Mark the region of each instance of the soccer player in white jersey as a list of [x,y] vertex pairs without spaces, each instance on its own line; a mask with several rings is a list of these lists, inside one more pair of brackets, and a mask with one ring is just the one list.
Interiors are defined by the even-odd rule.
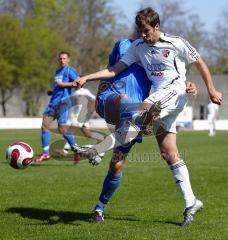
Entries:
[[[104,78],[110,78],[115,76],[135,62],[140,62],[146,71],[148,77],[153,84],[155,92],[151,95],[143,102],[135,119],[140,120],[140,114],[145,117],[144,112],[149,109],[147,116],[151,117],[151,110],[156,103],[161,104],[160,120],[156,122],[153,127],[162,156],[166,161],[170,167],[175,181],[180,191],[185,204],[184,217],[183,225],[187,225],[192,222],[195,214],[203,207],[203,203],[194,196],[190,182],[188,171],[184,161],[180,158],[176,142],[176,119],[178,115],[183,109],[187,101],[186,96],[185,74],[186,70],[185,65],[193,63],[196,67],[201,75],[207,88],[209,96],[212,102],[220,105],[222,101],[222,94],[215,89],[210,72],[206,64],[195,49],[185,40],[179,37],[169,35],[165,34],[160,31],[160,21],[158,13],[151,8],[145,8],[137,13],[135,20],[136,25],[141,37],[133,43],[121,60],[114,65],[98,72],[81,77],[77,81],[79,87],[83,85],[88,81]],[[118,171],[121,171],[123,164],[118,161]],[[146,118],[142,123],[150,124],[150,119]]]

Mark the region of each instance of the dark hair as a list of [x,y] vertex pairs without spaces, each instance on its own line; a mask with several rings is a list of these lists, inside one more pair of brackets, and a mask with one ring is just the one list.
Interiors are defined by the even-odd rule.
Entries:
[[135,18],[135,23],[139,29],[140,28],[144,25],[147,24],[148,24],[152,27],[155,27],[158,23],[160,26],[160,21],[159,14],[151,8],[149,7],[144,9],[143,9],[137,12],[137,14]]
[[63,54],[67,55],[69,59],[70,57],[70,53],[65,51],[61,51],[60,53],[59,51],[59,56]]

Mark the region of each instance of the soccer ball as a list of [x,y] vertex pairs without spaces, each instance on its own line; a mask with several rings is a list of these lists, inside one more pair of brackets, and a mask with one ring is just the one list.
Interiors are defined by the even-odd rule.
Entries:
[[6,158],[11,167],[15,168],[16,169],[23,169],[27,167],[32,163],[34,154],[33,151],[33,150],[30,145],[24,142],[15,142],[15,143],[10,145],[7,149],[6,154]]

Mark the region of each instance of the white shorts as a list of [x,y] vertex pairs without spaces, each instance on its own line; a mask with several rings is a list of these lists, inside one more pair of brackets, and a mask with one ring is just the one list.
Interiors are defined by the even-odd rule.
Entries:
[[167,131],[168,132],[176,133],[176,120],[178,116],[183,110],[187,103],[187,101],[186,86],[184,81],[182,82],[179,81],[172,84],[171,84],[166,88],[156,91],[143,101],[152,104],[156,102],[160,101],[162,109],[160,115],[160,120],[156,121],[154,124],[154,132],[156,133],[159,127],[161,127]]

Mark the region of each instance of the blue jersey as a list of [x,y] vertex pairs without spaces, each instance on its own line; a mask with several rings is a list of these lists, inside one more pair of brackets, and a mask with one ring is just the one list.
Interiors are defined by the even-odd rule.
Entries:
[[[148,97],[150,92],[151,86],[151,82],[148,78],[145,71],[142,67],[135,63],[134,63],[119,74],[115,77],[104,82],[100,84],[100,90],[97,97],[98,105],[97,110],[100,116],[105,118],[106,122],[111,124],[115,123],[113,121],[106,112],[106,107],[110,109],[111,104],[113,104],[113,99],[115,99],[116,95],[127,94],[131,102],[130,106],[128,101],[125,106],[124,102],[120,108],[120,118],[123,118],[131,116],[137,111],[138,107],[144,99]],[[114,47],[109,57],[109,65],[111,66],[118,62],[124,55],[128,49],[131,45],[133,41],[128,39],[124,39],[117,42]],[[117,149],[124,153],[128,153],[133,145],[137,142],[143,141],[140,134],[136,139],[125,145],[118,147]]]
[[[135,63],[130,66],[122,72],[117,76],[108,80],[109,84],[107,89],[102,92],[100,92],[98,97],[101,98],[105,97],[105,95],[113,93],[120,94],[127,94],[131,101],[137,103],[141,102],[148,97],[151,87],[151,83],[148,78],[145,71],[142,67]],[[114,47],[109,57],[109,65],[111,66],[120,60],[127,50],[131,45],[133,41],[129,39],[124,39],[117,42]]]
[[57,85],[57,81],[60,80],[64,83],[71,82],[72,82],[78,78],[79,76],[79,75],[76,70],[73,67],[69,66],[65,66],[67,67],[57,69],[55,75],[55,79],[53,85],[53,94],[49,102],[50,103],[54,105],[56,105],[61,101],[70,97],[71,95],[71,88],[67,87],[60,87]]

